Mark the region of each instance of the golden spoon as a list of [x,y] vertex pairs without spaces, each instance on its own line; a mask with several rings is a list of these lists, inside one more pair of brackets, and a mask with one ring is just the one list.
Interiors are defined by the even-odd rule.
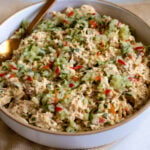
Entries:
[[9,39],[0,44],[0,64],[3,60],[4,61],[11,58],[11,57],[13,50],[16,50],[19,46],[21,39],[30,34],[35,27],[41,20],[45,15],[49,8],[53,5],[56,0],[47,0],[47,1],[40,11],[37,15],[29,25],[25,32],[21,37],[22,38],[14,39]]

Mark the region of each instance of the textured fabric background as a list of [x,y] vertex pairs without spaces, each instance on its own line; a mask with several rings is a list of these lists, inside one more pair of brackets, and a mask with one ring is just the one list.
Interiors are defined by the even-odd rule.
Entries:
[[[25,139],[18,135],[9,128],[0,120],[0,150],[53,150],[53,149],[42,146],[31,142]],[[123,6],[123,7],[128,9],[138,15],[150,25],[150,2],[148,2],[146,3],[127,4],[123,5],[124,4],[119,4]],[[2,22],[2,21],[13,13],[22,8],[25,6],[30,5],[24,2],[22,3],[14,3],[8,8],[7,9],[9,11],[6,11],[6,6],[7,7],[9,6],[9,3],[7,3],[11,1],[15,2],[15,0],[5,0],[5,2],[4,4],[4,0],[0,0],[0,22]],[[99,148],[96,149],[99,150],[105,150],[112,149],[119,150],[121,149],[109,148],[111,147],[118,144],[120,142],[117,142],[117,144],[112,144]],[[147,144],[143,150],[147,150],[150,149],[150,148]],[[150,138],[150,132],[146,132],[148,138],[148,135]],[[150,124],[150,120],[146,122]],[[146,140],[148,141],[148,139],[145,139],[146,142]],[[131,149],[134,150],[136,149]],[[148,142],[146,143],[148,144]]]

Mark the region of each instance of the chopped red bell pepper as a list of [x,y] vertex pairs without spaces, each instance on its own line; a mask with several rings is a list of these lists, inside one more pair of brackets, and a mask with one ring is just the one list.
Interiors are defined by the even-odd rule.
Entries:
[[135,77],[128,77],[129,80],[132,81],[136,82],[140,80]]
[[100,52],[97,52],[96,55],[99,56],[100,56]]
[[73,76],[72,79],[74,82],[78,81],[80,79],[76,76]]
[[92,15],[96,15],[96,13],[92,13]]
[[80,66],[70,67],[70,68],[75,70],[83,68],[83,66],[82,65],[78,65]]
[[64,110],[60,107],[56,106],[55,110],[58,112]]
[[50,68],[52,68],[54,64],[54,62],[50,62],[49,65]]
[[6,74],[7,73],[0,73],[0,77],[4,77]]
[[59,67],[56,67],[55,71],[56,75],[59,75],[60,71]]
[[118,58],[118,63],[122,65],[126,65],[126,64],[123,60],[119,59]]
[[139,47],[135,47],[134,49],[137,50],[141,50],[145,47],[141,46],[137,46]]
[[129,55],[127,56],[131,59],[133,59],[135,58],[131,55]]
[[60,55],[60,51],[57,51],[57,59]]
[[99,118],[99,123],[103,123],[107,120],[105,118]]
[[103,41],[100,43],[101,48],[102,47],[105,47],[105,45]]
[[133,80],[133,77],[128,77],[129,80]]
[[92,28],[96,28],[97,26],[97,25],[96,21],[92,20],[90,21],[90,25]]
[[139,46],[133,49],[137,50],[139,53],[143,53],[144,55],[144,50],[143,52],[144,47],[143,46]]
[[74,85],[75,84],[71,83],[69,85],[70,88],[74,87]]
[[14,65],[10,64],[11,69],[16,70],[18,70]]
[[30,81],[34,81],[33,80],[29,75],[28,77],[27,75],[26,80]]
[[106,95],[110,93],[111,91],[111,89],[106,89],[104,92]]
[[47,70],[53,67],[54,63],[55,62],[50,62],[49,64],[42,67],[42,69],[46,69],[44,70],[48,69]]
[[70,17],[74,15],[74,11],[72,11],[68,13],[67,16]]
[[101,81],[101,77],[99,75],[95,77],[96,81]]
[[48,65],[46,65],[41,68],[45,70],[51,69],[50,68],[50,66]]
[[16,74],[11,74],[8,79],[10,79],[16,77]]

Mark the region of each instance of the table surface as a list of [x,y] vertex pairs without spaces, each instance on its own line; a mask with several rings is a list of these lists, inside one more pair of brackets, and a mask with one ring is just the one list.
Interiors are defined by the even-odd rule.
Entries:
[[[150,107],[146,112],[142,122],[139,126],[134,132],[123,139],[115,143],[101,148],[97,148],[97,150],[146,150],[150,150],[150,128],[149,130],[150,124],[150,116],[149,118],[150,111]],[[21,137],[14,132],[10,129],[0,120],[0,150],[53,150],[50,148],[44,147],[37,144],[31,142]],[[35,2],[39,1],[41,0],[0,0],[0,23],[10,16],[10,15],[23,8]],[[119,3],[121,6],[133,12],[144,20],[150,25],[150,0],[143,0],[146,1],[141,3],[137,3],[139,1],[143,1],[141,0],[134,0],[131,2],[133,3]],[[125,0],[114,0],[117,2],[121,2],[121,1],[125,2]],[[134,4],[133,1],[136,2]],[[6,10],[7,7],[7,12]]]

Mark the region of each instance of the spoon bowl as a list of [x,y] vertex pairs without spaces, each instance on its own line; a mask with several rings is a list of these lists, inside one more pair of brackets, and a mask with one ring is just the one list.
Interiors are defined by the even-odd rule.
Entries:
[[14,50],[18,48],[20,43],[21,39],[10,39],[5,41],[1,44],[0,45],[0,63],[1,63],[6,60],[11,58],[13,51]]

